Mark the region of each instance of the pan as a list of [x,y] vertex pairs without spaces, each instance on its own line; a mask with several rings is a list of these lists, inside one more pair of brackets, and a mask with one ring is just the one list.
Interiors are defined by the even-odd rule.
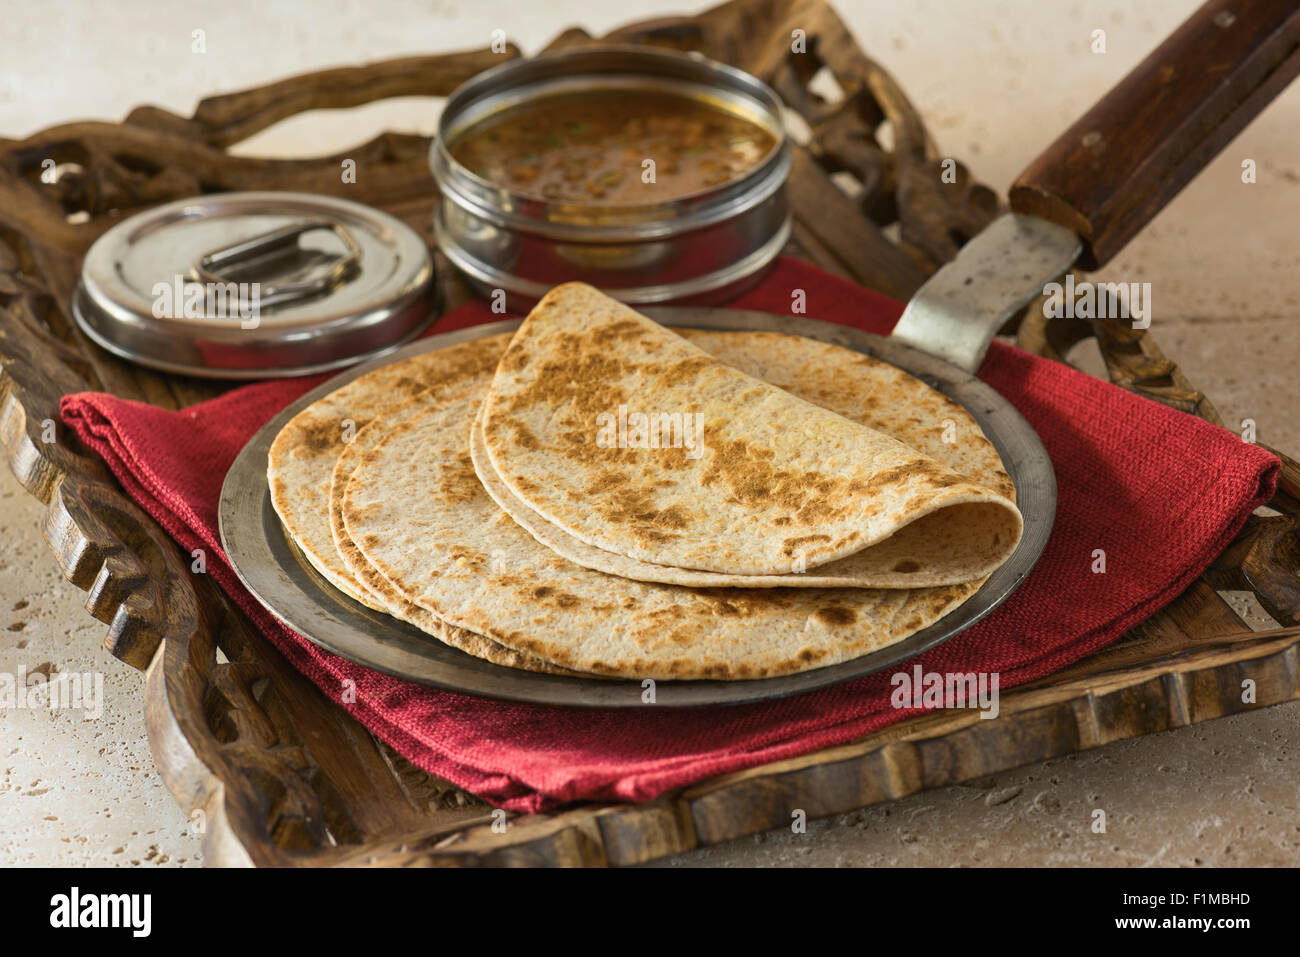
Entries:
[[[476,338],[514,330],[520,323],[511,320],[429,337],[379,360],[356,367],[309,392],[268,422],[243,449],[225,478],[219,506],[220,534],[226,555],[242,583],[283,624],[322,647],[371,668],[418,683],[475,696],[539,704],[602,708],[647,707],[641,682],[541,674],[494,665],[447,646],[417,628],[355,602],[324,580],[286,535],[271,503],[266,464],[269,447],[283,426],[303,408],[353,380],[388,363]],[[1016,551],[967,601],[934,624],[889,647],[845,663],[786,676],[746,681],[658,681],[653,707],[693,707],[753,702],[796,694],[858,678],[897,665],[945,641],[979,621],[1010,596],[1030,572],[1047,543],[1055,516],[1056,484],[1050,460],[1033,429],[1010,403],[971,373],[901,341],[803,317],[700,307],[663,307],[645,312],[666,326],[729,331],[770,331],[803,336],[858,351],[903,369],[965,407],[994,444],[1014,484],[1026,528]]]

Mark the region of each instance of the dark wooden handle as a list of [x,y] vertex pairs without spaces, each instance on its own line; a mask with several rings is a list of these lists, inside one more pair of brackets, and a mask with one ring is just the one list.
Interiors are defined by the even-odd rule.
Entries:
[[1012,185],[1009,202],[1015,211],[1039,216],[1074,229],[1086,245],[1079,265],[1090,270],[1106,263],[1135,235],[1300,72],[1300,2],[1296,0],[1210,0],[1037,158]]

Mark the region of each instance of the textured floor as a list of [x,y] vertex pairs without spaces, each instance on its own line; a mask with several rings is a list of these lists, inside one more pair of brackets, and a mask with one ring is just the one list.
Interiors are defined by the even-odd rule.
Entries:
[[[1300,864],[1300,703],[1124,743],[810,825],[805,835],[774,834],[686,856],[665,866],[766,864],[777,865],[1134,865]],[[679,2],[418,2],[313,3],[310,14],[293,4],[240,0],[206,8],[157,1],[104,6],[29,5],[6,12],[7,55],[0,65],[0,135],[19,136],[65,119],[120,116],[142,99],[188,113],[201,93],[240,88],[314,67],[482,45],[498,27],[530,50],[572,22],[599,31],[636,17],[681,11]],[[0,469],[0,671],[102,672],[105,714],[97,720],[50,710],[0,710],[0,863],[192,864],[201,861],[198,840],[154,773],[140,712],[142,677],[101,650],[102,627],[81,609],[82,593],[61,581],[39,532],[41,508]],[[1153,283],[1153,336],[1233,424],[1253,418],[1262,441],[1300,453],[1300,337],[1300,84],[1271,105],[1098,279]],[[838,6],[865,49],[891,70],[927,118],[938,145],[971,164],[976,176],[1002,192],[1042,147],[1198,5],[1192,0],[1049,3],[1009,0],[990,4],[843,0]],[[241,148],[266,155],[316,154],[368,138],[382,128],[432,130],[432,105],[408,99],[348,113],[319,113],[278,125]],[[1094,30],[1106,30],[1107,53],[1089,52]],[[1255,160],[1258,182],[1240,182],[1244,160]],[[191,53],[193,30],[205,30],[206,54]],[[1106,811],[1107,833],[1091,833],[1096,809]]]

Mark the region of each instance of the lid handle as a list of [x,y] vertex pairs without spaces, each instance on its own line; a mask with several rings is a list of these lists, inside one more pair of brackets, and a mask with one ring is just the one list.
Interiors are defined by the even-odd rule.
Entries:
[[313,268],[317,263],[300,264],[279,281],[261,284],[259,291],[259,304],[264,306],[279,302],[309,298],[330,292],[354,277],[359,272],[362,249],[354,236],[340,223],[326,219],[307,219],[287,225],[204,254],[194,264],[193,273],[200,282],[218,284],[236,281],[235,277],[255,271],[259,265],[299,250],[298,239],[306,233],[321,229],[333,232],[345,246],[345,253],[329,258],[329,268],[322,270]]

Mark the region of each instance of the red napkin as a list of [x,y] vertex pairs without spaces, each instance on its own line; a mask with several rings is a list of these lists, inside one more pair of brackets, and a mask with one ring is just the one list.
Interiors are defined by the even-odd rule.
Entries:
[[[242,446],[269,418],[324,377],[256,383],[176,413],[94,392],[64,397],[62,419],[109,464],[129,494],[187,549],[205,548],[210,572],[288,659],[335,701],[348,680],[355,683],[356,701],[341,705],[413,763],[498,805],[528,813],[580,800],[642,801],[701,779],[844,743],[916,713],[890,706],[890,672],[791,698],[745,706],[682,710],[599,711],[501,703],[434,690],[383,675],[326,652],[278,624],[239,584],[219,547],[216,509],[223,476]],[[1251,511],[1272,497],[1279,465],[1275,457],[1229,432],[1054,363],[995,342],[979,374],[1018,408],[1040,435],[1055,465],[1060,502],[1053,536],[1034,572],[1014,596],[981,623],[897,670],[910,672],[916,662],[927,672],[997,672],[1001,690],[1040,678],[1100,649],[1177,596],[1233,538]],[[889,332],[901,312],[899,304],[788,258],[734,306],[788,314],[797,289],[804,291],[808,315],[880,333]],[[441,319],[433,331],[445,331],[499,318],[473,302]],[[1096,549],[1105,550],[1105,573],[1094,573]]]

